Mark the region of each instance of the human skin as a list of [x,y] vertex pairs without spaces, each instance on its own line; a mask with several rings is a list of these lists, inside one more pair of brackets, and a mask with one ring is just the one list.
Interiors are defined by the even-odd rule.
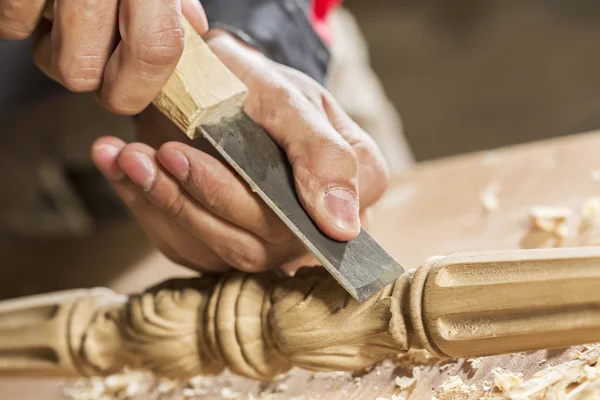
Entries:
[[[94,31],[110,31],[110,19],[121,38],[119,44],[103,47],[115,51],[108,57],[77,55],[78,43],[60,19],[89,18],[89,13],[78,13],[84,5],[74,0],[70,6],[55,2],[55,24],[50,34],[39,40],[35,51],[37,63],[50,77],[57,76],[53,67],[69,64],[61,59],[105,60],[106,64],[95,69],[95,85],[83,88],[66,87],[78,91],[95,90],[103,106],[120,113],[133,114],[145,108],[137,120],[138,142],[129,144],[113,137],[102,137],[92,147],[92,159],[130,209],[146,233],[165,255],[177,263],[203,271],[222,271],[232,268],[252,272],[278,267],[288,270],[316,262],[283,223],[210,148],[190,141],[153,107],[146,107],[170,74],[181,52],[183,44],[173,38],[179,34],[183,15],[194,22],[194,28],[200,33],[207,31],[203,11],[184,2],[160,0],[161,5],[133,0],[104,7],[119,13],[112,17],[101,14],[96,19],[105,21],[106,27],[100,30],[96,20],[88,22],[87,27]],[[271,135],[285,151],[292,165],[299,197],[306,210],[324,233],[337,240],[349,240],[356,237],[365,221],[368,209],[382,194],[387,185],[388,171],[381,153],[372,139],[348,117],[328,92],[314,80],[298,71],[276,63],[222,31],[209,31],[204,37],[215,54],[250,89],[244,110]],[[36,23],[14,22],[23,15],[19,0],[0,0],[0,36],[25,37]],[[128,63],[130,51],[141,44],[145,55],[148,49],[177,50],[152,65],[149,58],[138,64]],[[162,27],[145,36],[141,32],[152,27],[160,10],[167,2],[172,24],[162,25],[167,19],[157,18]],[[69,29],[80,29],[79,36],[88,38],[83,48],[93,47],[84,20],[71,24]],[[44,63],[38,53],[52,52],[53,64]],[[44,49],[43,40],[49,40],[53,46]],[[113,96],[122,90],[125,97]],[[38,0],[31,7],[37,9]]]
[[0,38],[18,40],[32,36],[34,43],[33,61],[48,76],[73,92],[95,92],[101,105],[113,112],[126,115],[137,114],[147,107],[172,73],[183,51],[183,30],[182,17],[185,16],[199,33],[205,33],[209,26],[203,9],[197,0],[80,0],[54,1],[54,23],[43,20],[41,16],[47,0],[0,0]]

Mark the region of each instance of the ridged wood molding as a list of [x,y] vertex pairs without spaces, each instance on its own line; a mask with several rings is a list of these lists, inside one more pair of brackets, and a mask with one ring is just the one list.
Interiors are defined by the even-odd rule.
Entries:
[[474,253],[431,258],[413,273],[409,272],[362,304],[351,298],[326,271],[320,268],[303,268],[293,277],[279,277],[273,273],[249,274],[234,272],[225,275],[168,281],[141,294],[124,297],[103,289],[69,291],[0,302],[0,375],[108,375],[127,367],[149,369],[161,376],[186,377],[201,374],[217,374],[226,367],[236,374],[262,380],[269,380],[295,366],[315,371],[358,370],[392,355],[414,348],[425,348],[439,357],[459,358],[562,347],[600,341],[600,247]]

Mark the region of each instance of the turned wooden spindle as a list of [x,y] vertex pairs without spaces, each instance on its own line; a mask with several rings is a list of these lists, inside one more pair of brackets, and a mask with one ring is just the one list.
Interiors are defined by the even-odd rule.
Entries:
[[414,272],[407,273],[362,304],[358,303],[322,268],[303,268],[293,277],[277,277],[274,273],[250,274],[233,272],[223,276],[173,280],[140,294],[124,298],[105,290],[75,291],[0,302],[0,375],[105,375],[119,371],[125,366],[148,369],[162,376],[187,377],[199,374],[215,374],[226,368],[237,374],[263,380],[271,379],[295,366],[313,370],[356,370],[411,348],[425,348],[439,357],[461,358],[568,346],[600,341],[600,247],[473,253],[431,258]]

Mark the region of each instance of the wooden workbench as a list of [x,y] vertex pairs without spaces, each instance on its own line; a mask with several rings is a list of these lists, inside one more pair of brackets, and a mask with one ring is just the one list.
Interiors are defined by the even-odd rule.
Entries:
[[[371,232],[406,268],[414,268],[427,257],[465,251],[511,249],[535,246],[552,246],[558,243],[538,240],[529,233],[528,212],[534,205],[569,206],[574,212],[570,222],[571,235],[559,245],[584,245],[600,237],[600,230],[594,228],[584,236],[577,233],[579,209],[587,198],[600,194],[600,184],[590,171],[600,170],[600,133],[589,133],[482,153],[466,155],[425,163],[393,178],[388,192],[373,212]],[[296,370],[280,381],[267,384],[224,375],[213,380],[211,392],[202,399],[220,399],[219,389],[225,387],[247,399],[250,392],[258,399],[260,393],[273,395],[268,399],[374,399],[378,397],[389,398],[394,392],[415,400],[430,399],[443,380],[451,375],[459,375],[468,384],[479,384],[490,377],[491,369],[500,366],[516,372],[523,372],[526,378],[549,364],[554,365],[572,357],[567,349],[486,358],[479,369],[473,371],[465,361],[449,364],[442,372],[435,362],[425,366],[412,392],[401,392],[393,382],[397,375],[410,375],[410,369],[388,361],[370,371],[357,374],[317,374]],[[132,246],[139,254],[132,258],[121,246],[119,250],[129,263],[122,262],[123,270],[108,276],[100,274],[104,280],[94,284],[108,286],[120,291],[138,290],[166,277],[183,273],[181,269],[170,265],[161,255]],[[89,272],[77,274],[72,266],[68,268],[68,280],[47,279],[49,275],[61,277],[59,270],[39,275],[23,272],[27,265],[36,265],[36,257],[46,260],[44,271],[53,262],[49,249],[43,249],[38,254],[20,253],[14,249],[2,256],[2,265],[17,263],[9,283],[4,279],[0,286],[20,287],[14,280],[21,279],[39,292],[46,288],[54,290],[64,286],[77,286],[89,281]],[[64,381],[48,380],[5,380],[0,380],[0,399],[59,399]],[[110,254],[111,249],[94,247],[101,241],[91,238],[75,247],[64,245],[63,252],[54,262],[76,262],[78,272],[87,271],[85,264],[103,265],[98,259]],[[485,213],[479,195],[490,185],[499,185],[499,207],[495,212]],[[114,232],[100,232],[106,242],[121,242],[120,235],[131,241],[141,241],[139,231],[131,227],[117,227]],[[276,393],[279,382],[288,385],[284,391]],[[88,256],[80,254],[82,248],[88,248]],[[109,260],[117,259],[113,252]]]

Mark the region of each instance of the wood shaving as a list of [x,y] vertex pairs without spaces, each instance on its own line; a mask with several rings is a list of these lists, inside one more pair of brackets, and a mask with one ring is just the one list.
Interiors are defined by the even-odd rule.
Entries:
[[403,377],[396,376],[395,381],[396,386],[403,390],[412,387],[415,383],[416,382],[415,378]]
[[440,386],[440,389],[444,392],[451,392],[458,391],[463,387],[464,383],[461,377],[454,375],[453,375],[444,380]]
[[148,391],[151,385],[153,378],[151,374],[135,371],[126,370],[121,373],[108,376],[104,378],[96,377],[79,379],[63,389],[63,393],[68,399],[75,400],[79,400],[83,399],[90,400],[127,400]]
[[574,359],[538,372],[529,380],[507,390],[500,389],[501,393],[485,398],[490,399],[533,400],[559,399],[570,400],[591,400],[600,398],[600,368],[597,364],[600,357],[600,345],[587,345],[584,350],[573,353]]
[[419,366],[415,366],[414,368],[413,366],[412,372],[413,378],[418,379],[419,379],[420,376],[422,371],[423,367]]
[[442,372],[447,370],[448,369],[457,365],[457,362],[455,361],[451,362],[448,362],[444,364],[439,367],[439,370],[442,371]]
[[409,367],[415,365],[427,365],[437,361],[437,359],[425,350],[419,349],[415,349],[399,355],[398,356],[395,363],[399,366],[405,366]]
[[278,383],[275,388],[275,392],[280,393],[287,391],[289,387],[286,383]]
[[485,379],[482,383],[482,388],[484,391],[488,391],[492,389],[493,388],[492,383],[486,380]]
[[494,383],[495,387],[502,391],[508,391],[518,386],[523,383],[523,373],[518,373],[516,374],[499,367],[492,370],[492,374],[494,379]]
[[226,388],[221,388],[220,392],[220,396],[226,399],[234,399],[239,397],[240,395],[240,393],[235,392],[230,388],[224,387]]
[[389,398],[377,397],[376,400],[406,400],[405,397],[394,394]]
[[497,183],[492,183],[483,190],[480,195],[480,201],[482,206],[485,211],[489,213],[493,212],[497,210],[499,206],[499,201],[498,196],[500,189],[500,185]]
[[477,357],[479,358],[471,358],[467,359],[467,361],[470,365],[471,369],[476,370],[480,368],[482,361],[482,357]]
[[600,214],[600,197],[591,197],[583,204],[581,212],[581,220],[579,228],[579,232],[582,233],[588,230],[593,227],[596,223]]
[[531,209],[529,215],[530,225],[532,230],[538,230],[552,234],[558,238],[561,239],[565,238],[568,234],[568,221],[572,213],[570,209],[566,207],[537,206]]

